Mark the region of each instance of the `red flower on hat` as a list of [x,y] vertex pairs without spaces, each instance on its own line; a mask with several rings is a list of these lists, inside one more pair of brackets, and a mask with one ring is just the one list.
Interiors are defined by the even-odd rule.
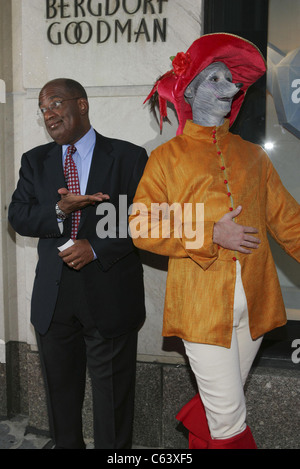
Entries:
[[187,70],[189,67],[191,62],[191,58],[189,53],[180,52],[173,58],[172,62],[173,68],[175,75],[180,76],[184,75]]

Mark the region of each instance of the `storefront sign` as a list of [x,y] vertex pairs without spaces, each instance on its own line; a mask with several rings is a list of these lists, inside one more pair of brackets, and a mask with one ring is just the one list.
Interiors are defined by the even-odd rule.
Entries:
[[60,45],[64,43],[72,45],[77,44],[86,44],[90,42],[101,44],[111,41],[115,43],[123,41],[128,42],[166,42],[167,38],[168,19],[163,16],[167,0],[107,0],[100,2],[96,0],[45,0],[45,14],[48,25],[47,30],[47,40],[54,45]]

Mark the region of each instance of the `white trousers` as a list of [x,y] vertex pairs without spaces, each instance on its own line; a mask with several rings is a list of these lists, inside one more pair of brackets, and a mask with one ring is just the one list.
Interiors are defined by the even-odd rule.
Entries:
[[246,408],[244,392],[244,385],[254,359],[263,339],[252,340],[249,329],[247,303],[241,277],[241,264],[236,260],[236,277],[234,307],[233,332],[231,345],[230,349],[219,346],[183,341],[190,365],[195,375],[200,396],[204,405],[212,438],[228,438],[240,433],[246,428]]

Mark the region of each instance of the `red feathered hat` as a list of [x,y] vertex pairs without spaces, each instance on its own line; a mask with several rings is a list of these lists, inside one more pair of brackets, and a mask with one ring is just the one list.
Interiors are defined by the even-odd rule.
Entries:
[[151,92],[144,102],[158,94],[158,99],[160,115],[160,128],[162,129],[163,120],[167,115],[167,102],[173,103],[179,120],[179,126],[177,130],[177,135],[181,134],[187,119],[192,119],[192,110],[190,105],[185,101],[184,92],[191,81],[203,70],[209,65],[214,62],[223,62],[231,72],[234,83],[243,83],[243,86],[233,99],[231,110],[228,116],[231,126],[236,118],[244,99],[247,89],[261,77],[266,72],[266,65],[265,60],[258,48],[249,41],[235,35],[226,33],[211,33],[203,36],[196,40],[189,48],[186,53],[179,52],[172,61],[173,69],[169,71],[157,80]]

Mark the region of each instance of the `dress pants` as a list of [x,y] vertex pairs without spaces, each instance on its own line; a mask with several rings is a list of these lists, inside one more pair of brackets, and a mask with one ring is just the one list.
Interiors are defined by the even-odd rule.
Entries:
[[263,339],[252,340],[249,329],[247,303],[241,277],[241,266],[237,260],[236,265],[236,277],[233,322],[233,330],[231,348],[227,348],[208,344],[192,343],[184,340],[185,349],[192,369],[195,375],[200,396],[204,406],[211,437],[216,439],[229,438],[243,432],[246,427],[246,408],[244,392],[244,385],[254,359]]
[[[133,422],[137,343],[137,330],[112,339],[103,338],[96,327],[88,309],[81,274],[64,265],[57,303],[52,322],[46,334],[42,335],[37,332],[37,339],[47,395],[50,428],[56,449],[78,449],[85,448],[82,429],[82,412],[85,390],[87,364],[91,380],[93,400],[94,443],[95,449],[109,449],[130,448]],[[102,313],[109,314],[109,310]]]

